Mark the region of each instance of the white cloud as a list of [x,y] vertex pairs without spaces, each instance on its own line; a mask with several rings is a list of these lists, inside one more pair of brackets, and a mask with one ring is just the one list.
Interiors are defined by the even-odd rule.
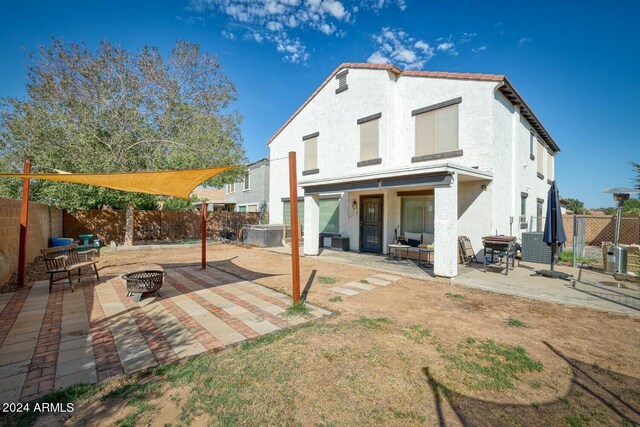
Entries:
[[378,11],[384,8],[388,7],[395,6],[402,11],[406,10],[406,4],[405,0],[361,0],[360,4],[362,8]]
[[381,64],[387,64],[390,62],[388,58],[381,53],[379,52],[375,52],[371,54],[367,60],[368,63]]
[[437,49],[438,50],[444,52],[450,52],[455,48],[455,44],[451,42],[446,42],[438,44]]
[[486,51],[487,47],[488,46],[484,45],[476,48],[473,48],[471,51],[476,54],[480,53],[484,51]]
[[464,32],[460,37],[459,39],[459,43],[462,44],[467,43],[474,39],[476,37],[477,33],[468,33]]
[[225,30],[221,30],[221,35],[225,38],[229,40],[234,40],[236,39],[236,35],[233,33]]
[[532,38],[528,37],[522,37],[524,38],[520,38],[518,42],[518,46],[521,47],[525,44],[530,43],[532,40]]
[[245,39],[260,42],[266,41],[274,45],[279,52],[283,53],[284,59],[293,62],[304,62],[309,55],[306,48],[294,32],[314,30],[326,35],[341,36],[345,33],[340,29],[340,25],[352,22],[354,13],[358,11],[357,6],[347,8],[342,0],[192,0],[190,10],[203,14],[209,13],[226,15],[235,34],[239,30],[243,33]]
[[428,43],[423,40],[416,39],[400,29],[392,29],[388,27],[384,27],[379,34],[372,36],[376,50],[369,57],[367,62],[372,63],[394,63],[406,69],[421,69],[435,54],[434,50]]

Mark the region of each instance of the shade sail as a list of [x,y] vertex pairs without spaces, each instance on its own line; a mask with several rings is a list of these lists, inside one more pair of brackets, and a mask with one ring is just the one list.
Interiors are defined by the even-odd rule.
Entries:
[[0,174],[0,177],[5,177],[37,179],[84,184],[131,192],[138,192],[152,194],[173,196],[179,198],[188,199],[194,188],[204,181],[237,166],[223,166],[225,167],[168,171],[121,173],[95,174],[77,174],[61,173],[51,174]]

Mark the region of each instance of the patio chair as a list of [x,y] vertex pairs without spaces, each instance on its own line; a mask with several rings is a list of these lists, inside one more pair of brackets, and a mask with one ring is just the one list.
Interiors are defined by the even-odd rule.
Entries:
[[463,263],[467,264],[473,261],[473,262],[478,263],[478,261],[475,252],[472,247],[470,240],[467,236],[459,236],[458,239],[460,253]]
[[[49,292],[51,292],[53,284],[57,283],[68,279],[72,292],[74,291],[73,284],[72,273],[77,273],[78,284],[82,276],[95,274],[96,278],[100,280],[95,258],[97,251],[94,249],[86,250],[79,254],[76,243],[70,245],[60,246],[40,250],[45,259],[46,271],[49,275]],[[93,271],[83,272],[82,269],[86,267],[92,267]],[[54,277],[62,275],[62,277]]]

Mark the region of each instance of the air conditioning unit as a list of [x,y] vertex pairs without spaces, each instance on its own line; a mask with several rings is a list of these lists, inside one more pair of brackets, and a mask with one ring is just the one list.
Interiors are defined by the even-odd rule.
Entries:
[[551,259],[551,247],[546,244],[543,240],[544,232],[524,232],[522,235],[522,261],[548,264]]

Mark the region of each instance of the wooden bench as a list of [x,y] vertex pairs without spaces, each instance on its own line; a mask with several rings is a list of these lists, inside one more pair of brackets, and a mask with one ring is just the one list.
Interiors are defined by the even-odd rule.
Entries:
[[[72,292],[74,291],[73,286],[72,273],[76,271],[78,282],[82,276],[95,274],[96,278],[100,281],[95,258],[98,252],[94,249],[85,250],[79,253],[76,244],[54,247],[46,249],[42,249],[41,252],[44,257],[46,268],[46,272],[50,275],[49,286],[50,293],[53,285],[61,281],[68,280],[70,284]],[[92,267],[93,271],[90,270],[86,272],[81,271],[86,267]],[[54,278],[57,275],[65,275],[62,277]]]

